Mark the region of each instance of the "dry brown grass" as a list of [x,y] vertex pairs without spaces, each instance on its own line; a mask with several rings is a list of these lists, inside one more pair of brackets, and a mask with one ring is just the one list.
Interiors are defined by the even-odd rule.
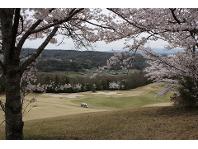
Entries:
[[[128,109],[117,111],[112,111],[72,115],[61,117],[51,118],[39,120],[29,121],[26,122],[24,130],[25,135],[25,139],[198,139],[198,110],[196,109],[189,111],[173,108],[175,107],[157,107],[153,108]],[[1,138],[3,137],[1,133]]]

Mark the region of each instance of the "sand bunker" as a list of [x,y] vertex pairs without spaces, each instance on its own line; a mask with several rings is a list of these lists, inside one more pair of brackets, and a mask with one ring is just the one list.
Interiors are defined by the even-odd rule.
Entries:
[[85,95],[75,93],[67,94],[62,93],[64,94],[54,94],[48,93],[43,95],[49,97],[62,98],[75,98],[80,97]]
[[106,92],[102,91],[97,91],[99,92],[93,93],[91,94],[95,94],[108,95],[122,95],[122,94],[115,91],[110,91]]

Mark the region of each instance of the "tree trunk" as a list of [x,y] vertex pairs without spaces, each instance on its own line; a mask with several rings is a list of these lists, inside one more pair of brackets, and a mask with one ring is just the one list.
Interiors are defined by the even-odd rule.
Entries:
[[20,53],[20,49],[15,48],[19,21],[20,9],[6,8],[4,9],[0,9],[0,14],[2,41],[2,47],[4,58],[4,74],[6,85],[6,93],[5,114],[5,122],[6,126],[5,129],[6,135],[6,139],[23,139],[23,124],[24,126],[22,119],[22,107],[20,91],[20,83],[21,79],[20,64],[20,58],[19,60]]
[[6,134],[6,139],[13,140],[23,139],[23,126],[24,124],[22,120],[22,106],[20,90],[20,85],[21,75],[19,71],[17,71],[16,66],[12,66],[7,72],[5,78],[6,76],[6,97],[5,112],[6,128],[5,126]]

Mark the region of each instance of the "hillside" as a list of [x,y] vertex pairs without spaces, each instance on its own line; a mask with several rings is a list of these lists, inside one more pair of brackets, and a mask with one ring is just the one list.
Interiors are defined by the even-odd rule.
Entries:
[[[107,61],[114,54],[111,52],[107,52],[91,51],[87,51],[67,50],[46,50],[48,49],[44,50],[40,57],[39,56],[37,67],[40,71],[46,72],[57,71],[82,71],[86,69],[91,69],[96,68],[100,66],[105,66]],[[141,55],[137,54],[136,58],[135,65],[134,64],[135,69],[142,69],[144,66],[145,61]],[[27,56],[33,53],[35,49],[23,49],[22,52],[21,57]]]
[[[110,52],[86,51],[68,50],[44,50],[40,57],[39,57],[37,66],[40,72],[41,71],[47,72],[56,71],[80,71],[84,69],[98,68],[96,67],[101,66],[102,66],[106,65],[106,61],[114,54]],[[33,54],[34,49],[23,49],[22,55],[25,56],[30,55],[32,52]]]

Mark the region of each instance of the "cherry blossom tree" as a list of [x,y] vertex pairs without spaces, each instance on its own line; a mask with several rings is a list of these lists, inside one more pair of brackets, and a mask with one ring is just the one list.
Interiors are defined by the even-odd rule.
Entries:
[[[196,50],[198,45],[197,38],[198,30],[197,25],[198,13],[197,9],[146,9],[108,9],[110,13],[101,13],[101,9],[68,8],[69,9],[0,9],[0,63],[1,71],[6,83],[6,92],[5,115],[6,125],[5,129],[6,135],[6,139],[23,139],[23,128],[21,90],[20,86],[21,82],[21,78],[24,72],[39,56],[48,44],[49,43],[57,43],[57,35],[61,34],[66,36],[72,38],[76,46],[89,46],[91,42],[94,42],[98,40],[105,40],[109,42],[121,39],[126,39],[126,48],[133,50],[141,50],[149,52],[144,46],[147,42],[160,39],[169,42],[169,48],[173,48],[182,47],[187,54],[188,58],[192,60],[196,59]],[[35,40],[37,38],[43,38],[43,43],[37,48],[33,54],[24,58],[21,57],[21,50],[25,42],[29,39]],[[161,60],[161,56],[157,56],[154,52],[151,57],[155,57],[155,60]],[[192,72],[193,80],[196,76],[196,71],[190,71]],[[168,64],[169,59],[161,61],[164,64]],[[196,63],[192,63],[192,70],[196,68]],[[172,62],[170,66],[179,67]]]
[[[115,9],[109,8],[108,10],[114,13],[113,17],[112,24],[117,24],[113,27],[115,27],[116,32],[109,31],[104,35],[107,42],[125,38],[126,42],[126,48],[134,51],[141,50],[149,61],[150,67],[146,68],[147,76],[154,81],[163,81],[168,82],[171,84],[180,84],[179,90],[186,100],[189,96],[191,101],[197,99],[197,95],[198,91],[197,86],[197,73],[198,75],[197,66],[198,66],[197,61],[198,35],[198,9],[177,8],[163,9]],[[162,40],[167,42],[168,44],[166,48],[172,49],[181,47],[182,51],[173,56],[164,57],[156,53],[147,47],[147,43],[151,41],[156,41],[158,40]],[[191,85],[188,85],[190,81]]]
[[[0,65],[2,74],[5,79],[6,85],[6,92],[5,115],[5,125],[6,139],[23,139],[23,128],[22,111],[21,84],[21,79],[23,74],[26,70],[39,56],[48,44],[49,43],[57,43],[57,35],[61,34],[62,35],[72,38],[76,46],[89,46],[91,42],[97,41],[99,36],[97,36],[99,28],[108,29],[112,29],[103,21],[106,19],[104,14],[102,15],[97,15],[102,11],[99,9],[69,8],[65,9],[21,9],[20,8],[16,9],[0,9]],[[42,38],[43,42],[38,47],[33,54],[26,57],[21,57],[21,51],[25,42],[28,40],[33,40],[38,38]],[[94,22],[99,22],[98,24]]]
[[164,57],[160,57],[156,58],[156,55],[151,55],[147,54],[149,67],[148,66],[145,70],[147,73],[148,78],[154,81],[159,82],[164,82],[168,85],[163,89],[161,93],[163,94],[169,91],[175,91],[175,95],[173,102],[180,106],[190,107],[195,106],[196,106],[198,97],[198,55],[197,51],[192,57],[192,54],[188,52],[190,51],[187,51],[183,52],[179,52],[173,55],[168,56]]
[[180,8],[174,9],[173,8],[167,9],[130,9],[123,8],[125,9],[107,9],[117,15],[117,17],[114,16],[115,19],[112,20],[113,24],[117,24],[114,27],[117,32],[109,32],[106,34],[106,41],[113,41],[119,39],[126,38],[127,40],[132,39],[134,40],[127,42],[129,43],[128,48],[135,49],[141,49],[144,44],[150,40],[156,40],[161,39],[168,42],[170,47],[168,48],[174,48],[181,47],[185,49],[193,49],[197,44],[197,16],[198,12],[197,9],[178,9]]
[[127,71],[127,72],[131,69],[133,68],[134,60],[134,56],[136,56],[132,53],[127,51],[123,52],[118,52],[114,53],[114,55],[107,60],[107,68],[116,70],[117,68],[117,70],[120,69],[126,69]]

